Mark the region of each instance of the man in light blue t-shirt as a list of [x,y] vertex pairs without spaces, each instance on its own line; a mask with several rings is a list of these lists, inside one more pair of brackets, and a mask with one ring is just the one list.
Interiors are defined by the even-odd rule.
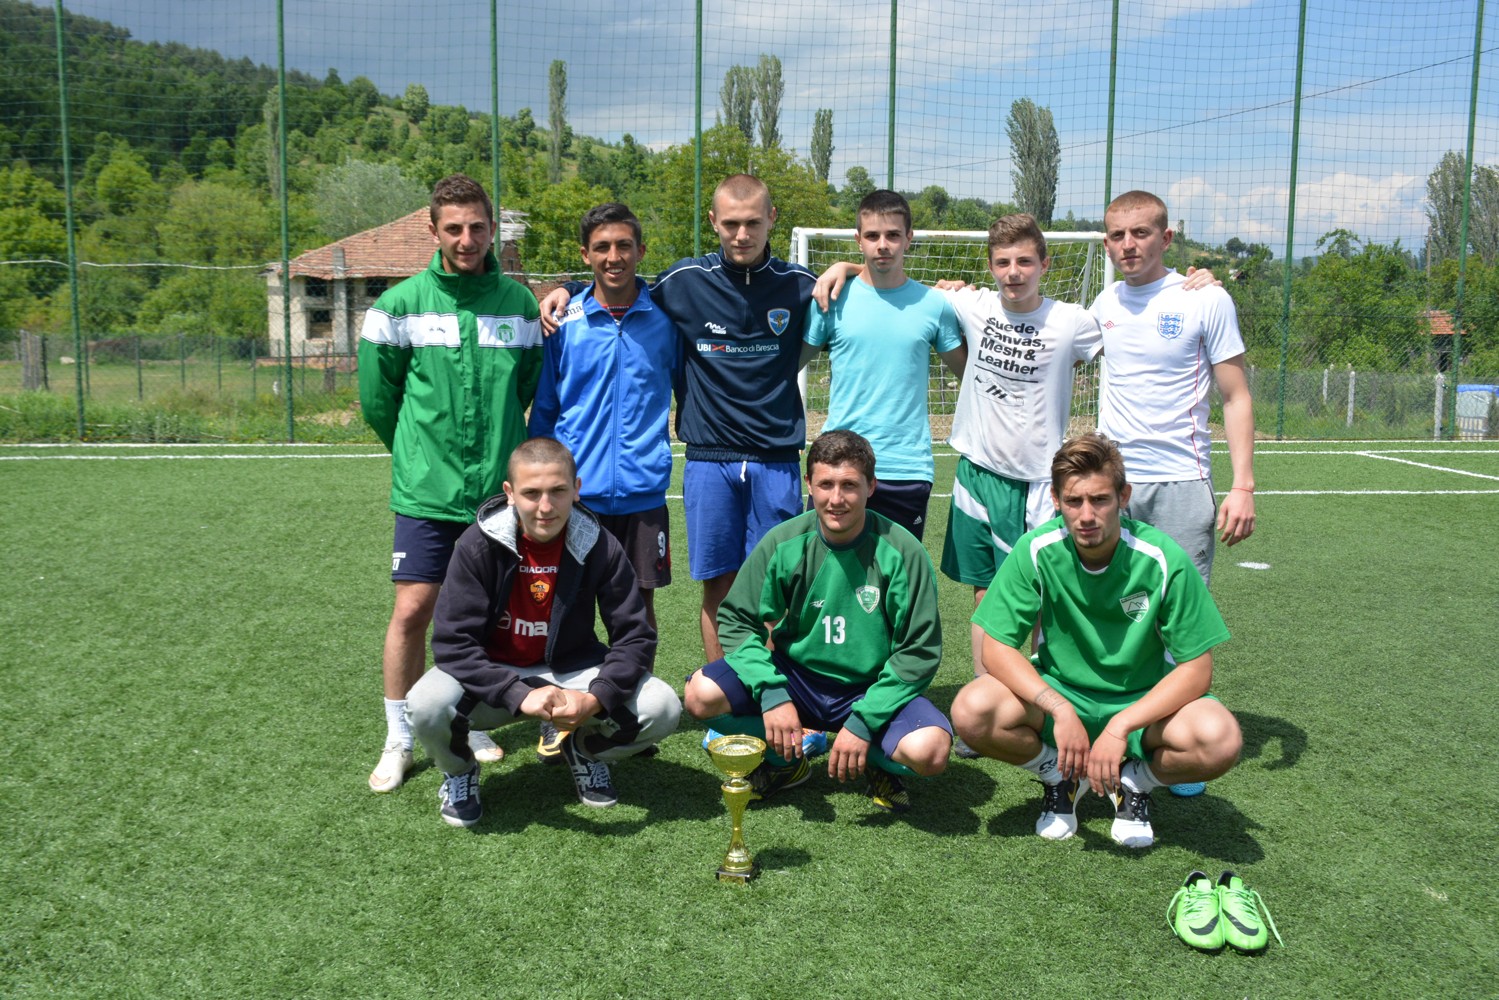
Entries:
[[955,312],[945,297],[905,275],[903,258],[911,240],[911,211],[905,198],[894,191],[876,190],[860,201],[857,239],[866,267],[825,313],[814,303],[809,307],[802,361],[806,365],[825,346],[830,352],[832,375],[826,430],[847,429],[864,436],[874,448],[879,476],[879,487],[870,497],[867,506],[922,537],[934,473],[927,399],[932,349],[960,379],[968,356]]

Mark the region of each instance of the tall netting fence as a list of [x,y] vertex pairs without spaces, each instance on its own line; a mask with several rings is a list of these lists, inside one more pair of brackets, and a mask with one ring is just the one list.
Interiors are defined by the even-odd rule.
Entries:
[[1212,267],[1238,302],[1261,434],[1295,437],[1431,437],[1484,432],[1467,414],[1499,385],[1499,23],[1484,0],[1305,0],[1063,1],[1049,5],[882,0],[818,9],[791,2],[491,3],[439,0],[419,5],[340,0],[0,0],[0,407],[0,436],[359,438],[354,352],[363,311],[386,288],[424,266],[432,248],[423,216],[434,181],[461,170],[498,193],[502,264],[539,292],[582,269],[576,224],[591,205],[624,200],[643,219],[648,272],[717,244],[707,216],[713,185],[731,171],[761,175],[776,195],[775,253],[792,257],[792,228],[847,229],[863,194],[886,185],[908,194],[917,230],[982,232],[997,215],[1023,208],[1052,232],[1099,232],[1109,197],[1140,187],[1163,196],[1176,234],[1167,263]]

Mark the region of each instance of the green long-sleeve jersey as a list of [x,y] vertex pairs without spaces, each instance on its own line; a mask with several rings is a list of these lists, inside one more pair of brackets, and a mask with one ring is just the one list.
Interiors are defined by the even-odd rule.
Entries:
[[719,610],[718,627],[727,662],[765,711],[790,700],[785,678],[771,659],[765,623],[772,622],[775,649],[813,673],[866,691],[854,704],[847,726],[853,733],[869,741],[911,700],[924,692],[935,675],[941,660],[941,634],[935,577],[928,554],[914,535],[875,512],[868,512],[865,530],[856,541],[841,547],[831,545],[822,537],[816,512],[803,513],[775,527],[759,542],[742,568]]
[[391,509],[399,514],[426,519],[471,522],[480,503],[500,491],[510,452],[526,437],[525,409],[531,404],[540,375],[542,356],[538,303],[528,289],[501,273],[493,253],[488,255],[484,274],[449,274],[443,270],[438,252],[426,270],[384,292],[365,316],[358,352],[360,394],[363,416],[392,453]]

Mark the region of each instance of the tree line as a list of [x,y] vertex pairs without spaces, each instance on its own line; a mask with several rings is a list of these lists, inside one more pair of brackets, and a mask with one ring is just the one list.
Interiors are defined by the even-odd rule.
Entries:
[[[280,255],[279,191],[285,184],[294,254],[396,218],[422,206],[434,181],[456,170],[489,181],[493,133],[498,129],[504,207],[528,213],[522,261],[533,275],[577,271],[577,221],[586,209],[607,199],[625,201],[641,216],[649,252],[646,271],[692,253],[693,142],[653,151],[626,132],[617,142],[574,133],[567,121],[567,64],[552,62],[545,122],[527,108],[500,118],[434,102],[419,82],[385,96],[367,78],[287,74],[287,177],[279,177],[279,97],[274,70],[183,45],[137,42],[109,23],[66,14],[79,259],[79,308],[88,332],[257,336],[265,333],[265,290],[257,269]],[[1429,346],[1413,325],[1426,308],[1451,308],[1456,286],[1454,206],[1461,211],[1462,159],[1449,152],[1434,169],[1428,192],[1433,214],[1431,249],[1367,244],[1352,233],[1329,233],[1317,254],[1297,264],[1294,290],[1296,342],[1304,362],[1401,368]],[[18,0],[0,0],[0,53],[9,69],[0,82],[0,261],[58,261],[66,258],[52,12]],[[781,133],[782,67],[776,56],[763,53],[754,65],[730,67],[722,83],[716,124],[702,133],[705,226],[712,179],[743,170],[763,177],[776,195],[782,220],[801,226],[853,226],[856,205],[876,184],[867,167],[854,165],[836,186],[829,179],[835,140],[835,109],[817,109],[807,154],[785,147]],[[1051,110],[1021,96],[1010,108],[1011,201],[955,198],[937,184],[909,193],[916,228],[984,230],[998,214],[1026,209],[1052,229],[1102,228],[1099,220],[1054,217],[1061,151]],[[1172,264],[1206,263],[1229,272],[1253,351],[1269,351],[1279,317],[1280,274],[1269,248],[1236,240],[1210,247],[1179,237]],[[1473,349],[1498,364],[1495,280],[1499,174],[1479,169],[1470,220],[1467,318],[1476,333]],[[64,329],[71,304],[64,269],[52,263],[0,265],[0,332]],[[773,233],[773,250],[789,253],[789,224]]]

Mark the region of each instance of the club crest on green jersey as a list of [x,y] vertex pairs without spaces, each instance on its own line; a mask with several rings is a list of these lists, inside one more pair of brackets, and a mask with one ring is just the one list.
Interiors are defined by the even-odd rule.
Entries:
[[1135,622],[1139,622],[1143,620],[1150,608],[1149,595],[1145,592],[1139,592],[1120,599],[1120,604],[1125,614]]
[[881,594],[880,588],[870,585],[864,585],[855,590],[855,597],[860,607],[867,613],[871,613],[878,607]]
[[784,333],[789,324],[790,311],[784,308],[776,308],[768,311],[767,320],[772,331],[778,336]]

